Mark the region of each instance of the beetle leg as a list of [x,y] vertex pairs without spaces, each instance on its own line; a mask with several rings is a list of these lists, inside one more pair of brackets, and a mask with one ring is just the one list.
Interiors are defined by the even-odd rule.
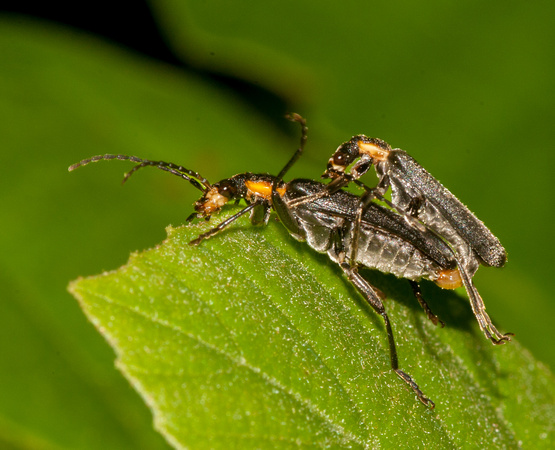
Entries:
[[[335,259],[349,280],[357,290],[374,310],[378,314],[384,319],[390,354],[390,361],[392,370],[404,381],[408,384],[421,402],[425,405],[433,409],[435,406],[434,402],[425,396],[415,381],[406,373],[399,368],[397,353],[392,329],[390,321],[379,294],[377,294],[382,292],[375,288],[359,274],[356,265],[350,264],[345,260],[345,255],[340,243],[337,239],[333,248],[334,255],[330,255]],[[340,237],[343,230],[336,230]]]
[[195,239],[188,243],[194,246],[200,244],[204,240],[209,238],[213,236],[221,231],[230,224],[246,213],[252,210],[257,206],[261,206],[259,202],[256,202],[249,205],[234,215],[230,217],[213,228],[207,232],[200,235]]
[[363,215],[366,209],[373,199],[375,198],[374,191],[371,189],[365,191],[362,195],[358,206],[356,215],[351,232],[350,251],[349,255],[351,266],[355,265],[357,260],[358,246],[360,231],[361,224]]
[[382,302],[371,284],[366,281],[358,272],[357,267],[352,267],[344,261],[340,266],[350,281],[369,304],[383,319],[385,324],[390,353],[391,368],[400,378],[408,384],[421,402],[425,405],[433,409],[435,405],[433,401],[426,397],[412,377],[399,368],[397,353],[392,329],[389,318]]
[[425,198],[421,196],[416,196],[418,197],[412,197],[409,203],[407,210],[407,214],[415,218],[418,218],[420,212],[425,202]]
[[410,284],[413,291],[414,295],[424,310],[428,318],[433,324],[437,326],[438,324],[443,328],[446,324],[438,318],[431,310],[429,306],[425,300],[424,300],[420,286],[417,282],[412,280],[408,280]]
[[459,269],[463,283],[468,294],[473,312],[479,324],[480,328],[487,338],[490,339],[493,344],[498,345],[504,344],[506,341],[510,341],[514,334],[512,333],[501,334],[494,325],[486,312],[484,303],[481,297],[467,273],[459,263]]

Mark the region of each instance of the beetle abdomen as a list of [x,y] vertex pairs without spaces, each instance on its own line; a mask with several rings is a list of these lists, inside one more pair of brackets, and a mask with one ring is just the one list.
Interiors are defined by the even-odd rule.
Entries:
[[400,278],[407,278],[413,280],[424,278],[434,281],[438,278],[439,274],[443,268],[429,258],[409,242],[398,238],[390,234],[384,233],[376,229],[370,229],[364,228],[363,232],[359,235],[357,262],[367,267],[376,269],[386,273],[391,273]]

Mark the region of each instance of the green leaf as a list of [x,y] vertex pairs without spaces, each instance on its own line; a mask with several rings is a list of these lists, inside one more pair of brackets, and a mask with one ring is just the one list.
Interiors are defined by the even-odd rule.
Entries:
[[[437,403],[434,411],[419,403],[410,389],[389,369],[389,358],[383,324],[330,261],[290,237],[282,226],[272,219],[267,227],[255,228],[243,217],[222,233],[194,248],[188,242],[211,227],[211,223],[168,229],[168,239],[154,249],[132,255],[128,263],[116,271],[72,282],[70,289],[97,328],[106,337],[118,355],[117,365],[153,410],[156,426],[174,446],[194,448],[313,447],[361,448],[392,447],[401,442],[417,442],[419,447],[448,448],[472,445],[477,448],[548,447],[554,445],[553,426],[555,419],[555,378],[515,341],[500,347],[491,346],[478,329],[466,300],[428,284],[426,297],[448,325],[437,329],[427,320],[404,281],[372,272],[364,274],[388,294],[387,307],[392,318],[402,368],[415,377],[426,394]],[[223,220],[236,210],[231,208],[217,218]]]

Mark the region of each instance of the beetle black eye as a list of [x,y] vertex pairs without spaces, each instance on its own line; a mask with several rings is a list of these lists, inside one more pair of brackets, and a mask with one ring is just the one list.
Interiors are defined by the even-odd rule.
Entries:
[[237,189],[235,185],[235,184],[228,180],[221,182],[217,188],[218,188],[218,193],[229,199],[233,198],[235,197],[237,193]]
[[334,165],[341,166],[345,166],[347,165],[346,160],[347,162],[347,156],[343,151],[339,151],[337,152],[336,152],[333,158]]

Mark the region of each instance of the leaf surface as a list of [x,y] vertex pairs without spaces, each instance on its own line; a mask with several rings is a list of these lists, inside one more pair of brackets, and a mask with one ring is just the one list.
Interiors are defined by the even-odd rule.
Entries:
[[[79,280],[70,286],[90,318],[118,353],[118,366],[153,409],[157,428],[175,445],[184,447],[243,448],[265,445],[280,448],[298,447],[389,448],[396,442],[419,442],[424,447],[458,447],[472,441],[478,447],[515,447],[520,442],[553,442],[549,422],[554,418],[554,378],[516,342],[494,348],[478,331],[467,305],[459,296],[426,286],[433,305],[446,301],[447,307],[440,310],[448,325],[444,330],[430,324],[410,294],[404,281],[370,272],[364,274],[398,301],[387,301],[397,339],[401,367],[416,378],[422,389],[437,403],[434,411],[424,407],[390,369],[384,326],[326,257],[293,240],[279,223],[271,222],[267,228],[252,228],[246,219],[239,219],[230,229],[194,248],[187,243],[212,224],[205,224],[168,229],[169,238],[157,248],[132,256],[128,264],[114,272]],[[230,211],[217,218],[223,220]]]

